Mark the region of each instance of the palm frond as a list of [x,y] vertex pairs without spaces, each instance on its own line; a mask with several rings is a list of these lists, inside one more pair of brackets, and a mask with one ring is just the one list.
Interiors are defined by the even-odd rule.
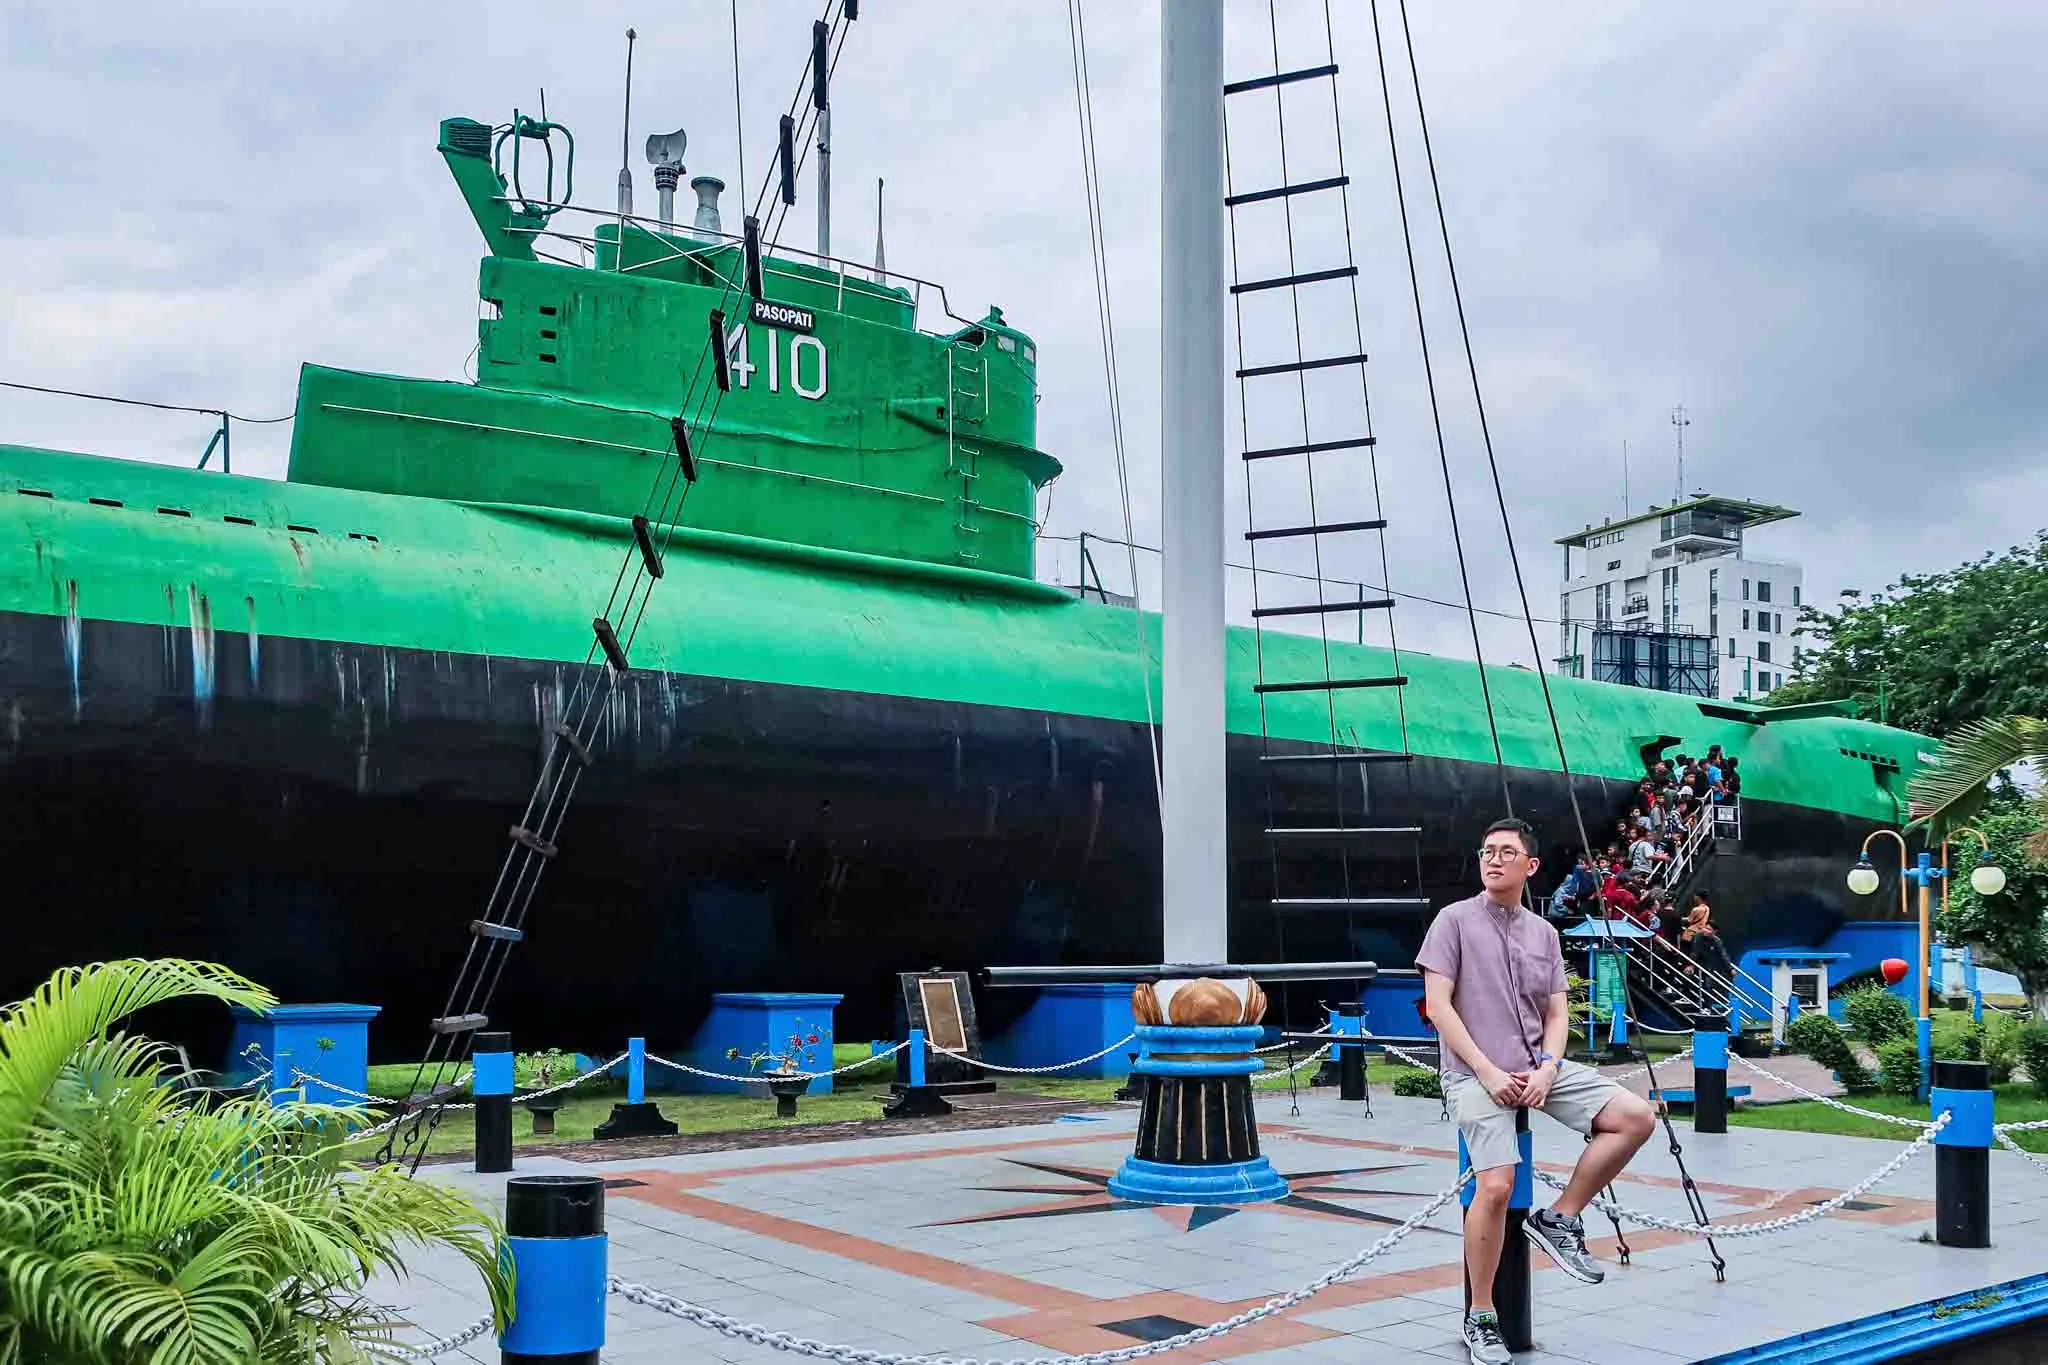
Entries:
[[1988,799],[1987,784],[2001,771],[2023,761],[2048,757],[2048,720],[2018,716],[1972,722],[1944,741],[1935,759],[1920,769],[1909,784],[1910,813],[1914,825],[1938,821],[1949,826],[1969,816]]

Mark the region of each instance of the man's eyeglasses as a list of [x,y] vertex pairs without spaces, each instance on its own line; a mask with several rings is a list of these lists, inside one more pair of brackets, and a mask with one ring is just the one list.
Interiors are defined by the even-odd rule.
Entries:
[[1527,856],[1521,848],[1510,846],[1499,846],[1495,847],[1483,847],[1476,852],[1481,863],[1496,862],[1509,862]]

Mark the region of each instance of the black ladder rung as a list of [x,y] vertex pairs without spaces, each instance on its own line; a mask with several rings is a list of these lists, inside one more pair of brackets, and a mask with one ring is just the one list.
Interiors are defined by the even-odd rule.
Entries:
[[1396,827],[1314,827],[1268,828],[1263,832],[1269,837],[1279,839],[1296,839],[1322,841],[1354,838],[1420,835],[1423,831],[1421,826],[1400,826]]
[[1257,608],[1251,613],[1254,618],[1325,614],[1353,611],[1393,608],[1395,600],[1391,598],[1379,598],[1288,606]]
[[1258,684],[1253,689],[1255,693],[1296,692],[1406,686],[1408,680],[1405,675],[1392,675],[1382,677],[1312,680],[1291,682]]
[[1295,455],[1322,453],[1340,450],[1372,447],[1376,445],[1376,437],[1367,436],[1285,446],[1254,449],[1243,452],[1242,458],[1248,461]]
[[1307,898],[1275,898],[1268,903],[1276,910],[1304,911],[1384,909],[1425,909],[1433,907],[1434,902],[1426,897],[1311,897]]
[[1294,373],[1366,363],[1369,358],[1364,352],[1306,360],[1300,360],[1238,369],[1235,373],[1239,379],[1287,373]]
[[629,671],[628,659],[612,625],[605,617],[593,618],[592,625],[597,641],[609,664],[616,673],[623,674]]
[[430,1028],[433,1033],[446,1035],[481,1029],[488,1023],[488,1016],[480,1012],[438,1018],[430,1022]]
[[509,925],[481,920],[471,920],[470,931],[477,937],[515,943],[523,941],[524,935],[521,930]]
[[553,733],[568,746],[579,765],[586,770],[592,766],[592,756],[573,728],[564,722],[559,722],[554,726]]
[[1354,277],[1358,274],[1358,267],[1352,265],[1234,284],[1230,285],[1230,294],[1236,295],[1304,285]]
[[544,858],[552,859],[559,851],[558,846],[544,839],[537,833],[523,826],[514,825],[508,832],[515,841]]
[[646,516],[636,513],[631,520],[633,535],[643,561],[644,570],[651,579],[660,580],[664,575],[665,569],[660,552],[653,539],[651,524]]
[[1340,69],[1335,63],[1226,83],[1223,88],[1224,95],[1232,95],[1336,75]]
[[1347,174],[1327,178],[1227,196],[1224,201],[1227,208],[1347,186],[1351,182]]
[[1363,764],[1384,765],[1412,763],[1416,755],[1407,752],[1385,751],[1334,751],[1303,754],[1261,754],[1261,763],[1282,764]]
[[1310,535],[1331,534],[1365,530],[1384,530],[1388,524],[1383,518],[1317,525],[1308,525],[1250,531],[1245,536],[1246,541],[1256,541]]

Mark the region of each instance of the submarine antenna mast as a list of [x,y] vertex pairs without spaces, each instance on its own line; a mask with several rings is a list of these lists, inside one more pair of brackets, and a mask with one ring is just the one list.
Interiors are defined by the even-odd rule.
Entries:
[[874,265],[874,278],[877,283],[884,282],[887,274],[883,230],[883,204],[884,180],[878,176],[877,183],[876,212],[876,235]]
[[1176,0],[1162,7],[1161,252],[1161,420],[1164,548],[1163,701],[1163,950],[1166,963],[1229,962],[1227,924],[1224,530],[1225,424],[1223,85],[1223,16],[1221,0]]
[[636,30],[630,27],[626,30],[627,46],[621,140],[621,162],[617,185],[617,209],[619,220],[617,267],[623,270],[625,262],[625,234],[627,220],[633,216],[633,190],[629,161],[631,89],[634,45],[637,35]]
[[1685,500],[1684,477],[1684,429],[1692,423],[1684,406],[1680,405],[1672,409],[1671,422],[1676,432],[1676,500],[1681,502]]

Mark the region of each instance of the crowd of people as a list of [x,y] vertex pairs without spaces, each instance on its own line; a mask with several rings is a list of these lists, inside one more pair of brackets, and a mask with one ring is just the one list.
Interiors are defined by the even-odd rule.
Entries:
[[1716,743],[1701,758],[1681,754],[1650,766],[1640,784],[1628,815],[1615,823],[1611,839],[1602,847],[1580,850],[1570,871],[1550,898],[1548,912],[1553,921],[1568,922],[1599,913],[1604,904],[1608,920],[1628,922],[1669,939],[1689,957],[1727,974],[1727,953],[1711,923],[1711,909],[1704,895],[1692,895],[1681,922],[1663,872],[1677,857],[1688,832],[1698,820],[1713,818],[1712,808],[1736,801],[1742,786],[1738,760]]

